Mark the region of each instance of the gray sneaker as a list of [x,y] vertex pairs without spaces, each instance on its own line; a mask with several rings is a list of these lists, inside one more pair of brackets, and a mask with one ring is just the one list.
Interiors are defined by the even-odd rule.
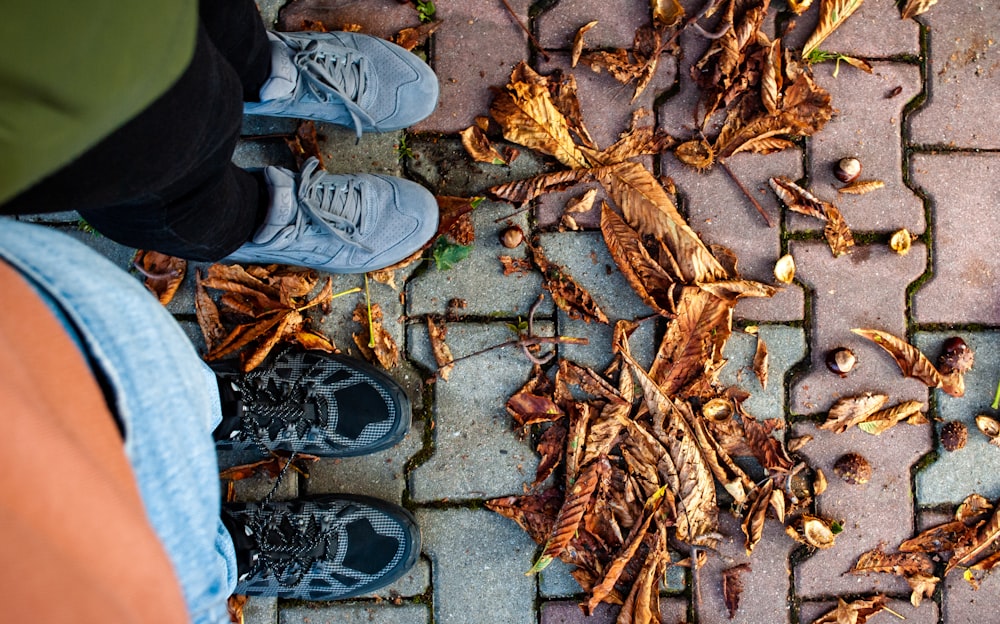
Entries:
[[318,170],[319,162],[311,157],[305,164],[297,182],[293,173],[281,167],[266,167],[264,173],[271,195],[271,203],[264,223],[250,240],[222,261],[258,264],[284,264],[308,267],[331,273],[364,273],[396,264],[419,250],[437,232],[438,208],[433,195],[419,184],[395,177],[367,174],[337,175]]
[[406,128],[430,115],[437,104],[439,88],[436,76],[426,64],[413,54],[394,44],[371,36],[344,32],[318,33],[269,33],[272,47],[272,74],[260,91],[261,102],[245,103],[245,113],[310,119],[329,122],[354,128],[359,136],[362,131],[386,132]]

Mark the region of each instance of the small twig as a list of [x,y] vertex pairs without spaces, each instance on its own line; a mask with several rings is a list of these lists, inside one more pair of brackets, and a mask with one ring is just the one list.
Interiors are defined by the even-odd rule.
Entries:
[[721,38],[727,34],[732,27],[731,23],[724,24],[718,32],[711,32],[707,31],[697,23],[694,22],[689,25],[699,34],[704,38],[711,40],[716,40]]
[[138,260],[133,260],[133,268],[146,277],[152,279],[168,279],[179,275],[182,273],[177,269],[168,269],[162,273],[157,273],[149,271],[142,266]]
[[754,206],[764,219],[768,226],[773,229],[774,225],[770,218],[767,214],[764,209],[737,177],[724,160],[720,158],[717,162],[721,165],[724,170],[735,183],[745,196]]
[[517,216],[523,213],[528,212],[531,208],[530,202],[526,202],[523,206],[512,213],[500,217],[494,220],[494,223],[499,223],[503,221]]
[[370,295],[368,274],[366,272],[364,277],[365,293],[370,339],[368,345],[369,348],[375,348],[375,334],[372,316]]
[[529,337],[512,340],[497,344],[475,352],[454,359],[450,362],[453,363],[487,353],[494,350],[510,346],[529,346],[547,344],[566,344],[589,345],[589,338],[557,336],[555,337]]
[[549,56],[539,43],[534,37],[529,30],[521,21],[507,0],[501,0],[507,11],[528,37],[532,44],[542,56],[544,60],[548,62],[551,58]]

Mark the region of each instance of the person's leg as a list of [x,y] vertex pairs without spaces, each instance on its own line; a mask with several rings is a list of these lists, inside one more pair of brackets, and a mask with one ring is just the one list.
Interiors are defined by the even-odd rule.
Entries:
[[255,3],[251,0],[201,0],[199,4],[199,13],[203,27],[218,51],[234,70],[239,78],[243,89],[244,102],[255,102],[259,100],[259,91],[270,75],[271,45],[267,37],[265,28]]
[[222,418],[214,374],[205,366],[176,322],[139,282],[85,246],[49,228],[0,219],[0,257],[16,268],[58,307],[78,332],[81,344],[107,381],[109,402],[123,423],[126,451],[151,524],[173,564],[194,622],[226,622],[226,598],[236,586],[237,566],[232,540],[220,520],[221,507],[217,457],[211,432]]
[[193,62],[173,87],[136,118],[131,120],[72,163],[1,207],[3,214],[15,214],[78,210],[98,231],[119,243],[199,260],[217,260],[248,240],[266,213],[267,195],[262,179],[234,166],[231,161],[243,118],[243,86],[235,70],[217,50],[203,27],[199,27]]

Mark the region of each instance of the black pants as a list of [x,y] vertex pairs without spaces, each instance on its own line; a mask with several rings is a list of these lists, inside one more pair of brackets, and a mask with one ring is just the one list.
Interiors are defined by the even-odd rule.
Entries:
[[123,245],[154,250],[194,260],[215,261],[225,256],[247,241],[263,219],[268,200],[262,177],[246,172],[230,162],[240,133],[244,101],[255,101],[270,72],[270,46],[253,0],[202,0],[196,47],[191,64],[171,88],[145,110],[75,160],[0,207],[2,214],[26,214],[76,210],[102,234]]

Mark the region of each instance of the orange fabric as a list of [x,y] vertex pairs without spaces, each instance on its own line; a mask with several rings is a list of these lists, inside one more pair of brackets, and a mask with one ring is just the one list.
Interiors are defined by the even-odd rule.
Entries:
[[185,604],[168,558],[148,522],[113,418],[84,358],[42,300],[16,270],[0,260],[0,546],[0,593],[5,621],[88,624],[147,622],[169,623],[189,621]]

